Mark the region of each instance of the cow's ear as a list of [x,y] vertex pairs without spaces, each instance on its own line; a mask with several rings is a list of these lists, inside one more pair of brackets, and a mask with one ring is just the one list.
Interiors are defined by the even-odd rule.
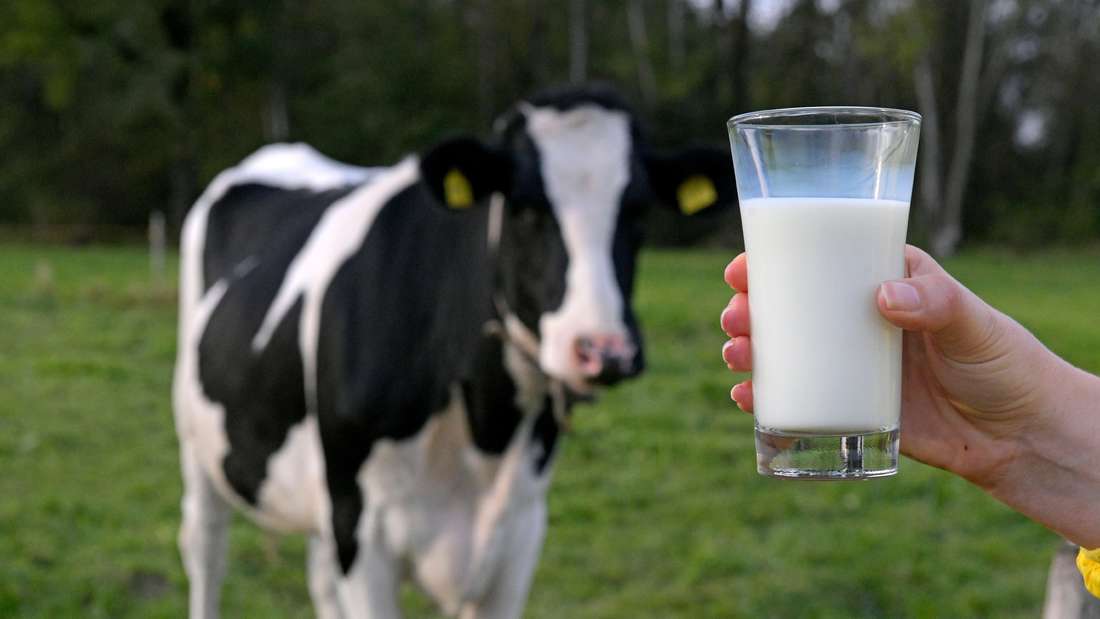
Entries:
[[691,147],[675,153],[646,153],[644,158],[650,183],[658,202],[674,209],[685,215],[693,215],[703,211],[714,212],[736,204],[736,194],[731,155],[724,149],[705,147]]
[[470,208],[494,192],[507,192],[511,178],[511,161],[505,152],[486,145],[474,138],[459,137],[444,141],[432,148],[421,156],[420,163],[422,177],[432,194],[442,204],[451,209],[460,210]]

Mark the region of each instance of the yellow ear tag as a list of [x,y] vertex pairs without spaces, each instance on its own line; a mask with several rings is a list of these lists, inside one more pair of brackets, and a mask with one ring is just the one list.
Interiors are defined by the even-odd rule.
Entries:
[[444,193],[446,202],[449,207],[459,209],[464,209],[470,207],[474,202],[472,189],[470,184],[466,177],[456,168],[452,168],[445,176],[443,180]]
[[681,212],[687,215],[692,215],[714,204],[717,200],[717,193],[713,182],[708,178],[702,175],[693,175],[682,182],[677,191],[677,196]]

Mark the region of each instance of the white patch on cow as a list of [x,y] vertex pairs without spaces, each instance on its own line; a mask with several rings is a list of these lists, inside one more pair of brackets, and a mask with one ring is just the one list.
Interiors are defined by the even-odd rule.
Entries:
[[559,309],[541,316],[539,326],[541,338],[540,363],[545,372],[573,383],[580,373],[574,362],[573,341],[581,335],[628,335],[622,319],[624,300],[617,281],[611,255],[613,238],[620,208],[622,192],[629,182],[632,141],[629,116],[624,112],[610,110],[594,105],[584,105],[564,111],[547,108],[533,108],[526,111],[527,129],[540,153],[542,178],[546,193],[558,222],[569,257],[563,303]]
[[[498,592],[498,584],[509,572],[531,573],[537,560],[538,545],[525,551],[524,534],[540,532],[530,515],[544,515],[545,493],[549,483],[549,469],[536,476],[533,464],[540,450],[530,437],[535,417],[538,383],[545,379],[517,354],[507,363],[511,375],[515,363],[524,364],[516,400],[530,406],[502,456],[485,455],[472,444],[462,392],[455,384],[447,408],[432,417],[421,431],[406,440],[380,439],[357,476],[364,495],[364,511],[356,528],[361,550],[366,546],[387,557],[409,559],[417,582],[440,606],[445,614],[455,614],[472,602]],[[508,596],[525,595],[528,577],[512,584]]]
[[199,344],[207,322],[229,287],[223,279],[212,286],[191,310],[187,323],[181,323],[179,331],[179,348],[173,383],[173,405],[180,442],[193,449],[200,464],[216,487],[226,496],[233,496],[220,464],[228,450],[228,442],[224,429],[225,407],[206,398],[199,377]]
[[275,330],[286,314],[299,298],[303,299],[299,328],[299,342],[302,358],[307,412],[316,413],[317,354],[322,302],[331,281],[341,266],[361,247],[376,216],[393,196],[419,180],[419,166],[416,157],[409,157],[387,172],[376,177],[373,181],[331,205],[325,212],[303,247],[291,262],[280,288],[252,342],[253,351],[259,352],[265,348]]
[[328,502],[323,453],[316,415],[307,415],[304,420],[290,429],[282,446],[268,459],[265,477],[258,491],[257,509],[267,515],[265,522],[271,527],[284,532],[315,531],[321,519],[319,507]]

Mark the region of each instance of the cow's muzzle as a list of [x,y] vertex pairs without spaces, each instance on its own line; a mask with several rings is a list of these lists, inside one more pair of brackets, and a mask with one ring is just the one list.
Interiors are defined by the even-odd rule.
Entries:
[[574,340],[573,351],[575,362],[585,380],[593,384],[610,385],[637,374],[638,370],[635,363],[636,348],[628,339],[620,335],[588,335],[578,337]]

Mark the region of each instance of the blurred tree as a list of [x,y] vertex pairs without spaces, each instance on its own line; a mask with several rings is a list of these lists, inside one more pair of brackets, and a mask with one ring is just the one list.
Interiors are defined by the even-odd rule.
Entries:
[[955,90],[954,119],[954,139],[948,166],[944,170],[944,147],[936,89],[932,75],[931,49],[925,50],[915,68],[916,93],[924,115],[924,139],[921,163],[921,207],[930,251],[937,256],[949,256],[955,252],[962,237],[962,205],[969,176],[975,141],[979,110],[978,90],[985,42],[986,0],[972,0],[969,5],[961,70]]
[[571,0],[569,12],[570,67],[569,78],[572,83],[580,83],[587,80],[588,50],[588,29],[587,6],[586,0]]
[[685,41],[684,37],[685,23],[685,5],[681,0],[666,0],[666,10],[668,37],[668,67],[670,72],[677,72],[683,68],[685,56]]
[[647,30],[644,4],[642,0],[629,0],[626,6],[631,46],[637,71],[637,81],[642,103],[646,109],[652,109],[657,95],[657,84],[650,56],[649,36]]
[[[176,225],[205,182],[268,140],[305,140],[339,160],[383,165],[457,131],[487,134],[492,118],[518,98],[552,84],[598,80],[615,82],[637,106],[650,142],[666,148],[693,142],[724,143],[724,119],[752,108],[855,103],[914,108],[925,114],[919,182],[914,198],[914,233],[942,255],[968,239],[1032,244],[1060,240],[1081,241],[1100,237],[1100,118],[1094,113],[1100,82],[1089,60],[1100,57],[1100,0],[979,0],[969,3],[935,3],[910,0],[789,0],[780,3],[745,0],[440,0],[276,2],[261,6],[244,0],[153,0],[136,4],[115,0],[68,4],[59,0],[5,0],[0,6],[0,185],[0,223],[145,226],[150,209],[165,210]],[[734,243],[736,223],[654,226],[666,241],[684,241],[708,233]]]

